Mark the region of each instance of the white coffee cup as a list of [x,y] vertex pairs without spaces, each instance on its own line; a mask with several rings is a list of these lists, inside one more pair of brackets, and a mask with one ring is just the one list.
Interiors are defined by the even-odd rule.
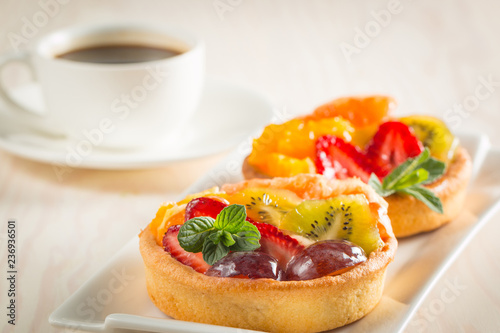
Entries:
[[[201,40],[184,31],[175,28],[161,27],[133,24],[113,24],[107,25],[73,27],[52,33],[39,40],[29,52],[6,55],[0,61],[0,71],[12,62],[23,62],[33,71],[34,77],[40,85],[45,104],[43,116],[36,115],[18,103],[4,84],[0,86],[0,96],[9,104],[12,111],[10,116],[32,128],[51,134],[61,134],[72,140],[86,140],[97,146],[117,148],[134,148],[172,141],[179,137],[180,132],[195,110],[203,90],[204,74],[204,46]],[[174,50],[180,54],[158,60],[127,63],[116,63],[106,64],[64,59],[61,55],[75,50],[112,45],[132,45]]]

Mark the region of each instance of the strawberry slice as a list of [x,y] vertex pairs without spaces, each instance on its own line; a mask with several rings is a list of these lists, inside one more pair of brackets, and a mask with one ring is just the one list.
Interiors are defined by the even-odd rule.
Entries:
[[411,129],[407,125],[397,121],[390,121],[382,124],[368,146],[366,152],[366,156],[372,165],[378,166],[377,170],[373,170],[379,177],[383,177],[399,165],[407,160],[420,154],[424,149],[422,144],[416,137]]
[[174,225],[169,228],[165,234],[163,241],[163,246],[165,251],[170,253],[171,256],[183,264],[191,267],[196,271],[201,273],[205,273],[211,266],[207,264],[204,260],[201,252],[197,253],[193,253],[185,251],[180,245],[177,238],[181,225]]
[[255,251],[268,254],[277,259],[281,269],[285,269],[287,264],[292,257],[304,249],[304,246],[300,244],[297,240],[285,234],[274,226],[270,224],[252,221],[251,223],[255,225],[259,231],[261,235],[260,243],[261,247]]
[[[215,219],[222,210],[230,204],[226,199],[218,197],[200,197],[191,200],[186,206],[185,213],[185,222],[192,218],[202,216],[206,216],[211,217]],[[247,216],[246,220],[249,222],[254,223],[254,220]]]
[[[283,233],[276,227],[266,223],[256,222],[249,217],[246,220],[255,225],[261,234],[260,247],[257,251],[268,254],[277,259],[281,269],[285,269],[288,262],[292,257],[304,248],[297,240]],[[163,239],[163,243],[164,249],[180,262],[191,267],[201,273],[205,273],[210,266],[204,261],[201,253],[193,253],[185,251],[179,244],[177,237],[181,225],[176,225],[169,228]],[[191,200],[186,207],[186,221],[194,217],[205,216],[216,218],[220,211],[228,205],[227,201],[223,199],[208,197],[201,197]]]
[[186,206],[185,213],[185,222],[195,217],[204,216],[211,217],[215,219],[222,209],[223,209],[229,205],[228,201],[222,198],[216,197],[200,197],[191,200]]
[[346,142],[340,138],[330,135],[325,135],[318,138],[316,145],[316,166],[318,173],[322,174],[330,178],[342,179],[355,176],[360,178],[363,182],[368,182],[372,169],[362,152],[355,146]]

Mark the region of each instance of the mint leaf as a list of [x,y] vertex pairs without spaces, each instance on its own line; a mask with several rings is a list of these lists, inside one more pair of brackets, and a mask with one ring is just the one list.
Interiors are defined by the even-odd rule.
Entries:
[[202,251],[204,260],[207,264],[212,265],[219,260],[226,256],[229,252],[229,248],[222,243],[224,242],[219,242],[215,244],[208,238],[206,238],[204,242]]
[[251,251],[260,247],[259,241],[261,236],[257,228],[252,224],[246,220],[246,210],[244,206],[235,204],[224,208],[217,216],[216,219],[209,217],[196,217],[185,222],[179,231],[178,238],[180,246],[186,251],[195,253],[202,252],[204,260],[211,265],[225,256],[231,251]]
[[422,168],[420,168],[400,179],[400,181],[394,186],[395,190],[399,190],[413,186],[413,185],[421,183],[427,179],[428,179],[429,173],[428,171]]
[[223,233],[221,239],[221,240],[226,247],[230,247],[235,244],[235,241],[231,233],[227,231],[223,231]]
[[222,236],[224,231],[220,230],[213,230],[212,232],[208,234],[207,238],[213,243],[217,245],[221,240],[223,236]]
[[410,174],[419,167],[419,165],[423,163],[429,159],[430,155],[429,149],[425,148],[421,154],[414,158],[410,158],[408,159],[397,167],[388,175],[384,179],[382,184],[384,189],[394,189],[396,184],[403,178],[409,174]]
[[257,227],[250,223],[251,222],[246,221],[238,233],[232,235],[234,240],[235,240],[235,244],[230,247],[231,251],[235,252],[248,251],[252,251],[260,247],[259,241],[261,237],[260,233],[257,228]]
[[196,217],[189,220],[184,223],[179,230],[178,239],[180,245],[185,251],[196,253],[201,252],[203,247],[204,241],[206,237],[213,229],[214,219],[210,217]]
[[218,215],[214,223],[214,228],[221,230],[225,230],[231,233],[235,233],[238,232],[245,221],[246,217],[246,210],[244,206],[235,204],[227,207],[222,210]]
[[419,166],[419,167],[424,169],[428,171],[429,175],[427,179],[426,180],[421,183],[423,184],[429,184],[433,182],[439,178],[444,174],[446,168],[446,164],[443,162],[431,157],[426,161]]
[[377,176],[373,173],[372,173],[369,180],[368,185],[369,185],[380,195],[384,197],[388,196],[394,193],[396,191],[392,190],[387,190],[383,188],[382,184]]
[[421,201],[425,204],[432,210],[439,213],[443,214],[443,209],[442,204],[440,199],[434,195],[434,193],[426,188],[419,186],[415,186],[413,187],[400,190],[400,192],[413,196],[417,199]]
[[430,152],[427,147],[423,152],[414,158],[410,158],[396,168],[388,175],[384,179],[382,183],[375,174],[371,174],[368,184],[380,195],[384,197],[388,196],[397,192],[410,195],[423,202],[431,209],[436,212],[443,213],[442,203],[438,197],[430,190],[420,185],[430,184],[443,175],[446,167],[445,163],[430,157]]

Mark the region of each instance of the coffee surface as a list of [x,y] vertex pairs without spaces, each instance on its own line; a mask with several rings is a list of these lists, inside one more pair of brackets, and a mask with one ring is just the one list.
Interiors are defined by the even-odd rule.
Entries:
[[158,60],[172,57],[180,54],[180,52],[171,49],[161,48],[139,45],[108,45],[77,49],[58,55],[57,58],[81,62],[111,64],[135,63]]

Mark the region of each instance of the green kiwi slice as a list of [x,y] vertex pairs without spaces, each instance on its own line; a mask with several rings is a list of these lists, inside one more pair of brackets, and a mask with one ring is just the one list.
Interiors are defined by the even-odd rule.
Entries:
[[323,240],[340,239],[350,241],[363,248],[367,255],[376,249],[383,245],[377,225],[377,221],[372,214],[366,197],[362,194],[344,195],[333,198],[320,200],[308,200],[304,201],[284,216],[279,226],[280,229],[293,232],[315,241]]
[[400,118],[399,120],[413,129],[416,137],[421,141],[424,146],[429,148],[431,155],[437,159],[446,162],[451,161],[458,145],[458,140],[450,131],[444,122],[437,118],[431,116],[419,115],[415,116],[411,116]]
[[247,214],[251,218],[255,221],[268,223],[273,225],[278,226],[283,216],[293,209],[302,201],[294,192],[284,189],[262,188],[246,188],[240,192],[236,193],[227,199],[232,203],[245,205]]

